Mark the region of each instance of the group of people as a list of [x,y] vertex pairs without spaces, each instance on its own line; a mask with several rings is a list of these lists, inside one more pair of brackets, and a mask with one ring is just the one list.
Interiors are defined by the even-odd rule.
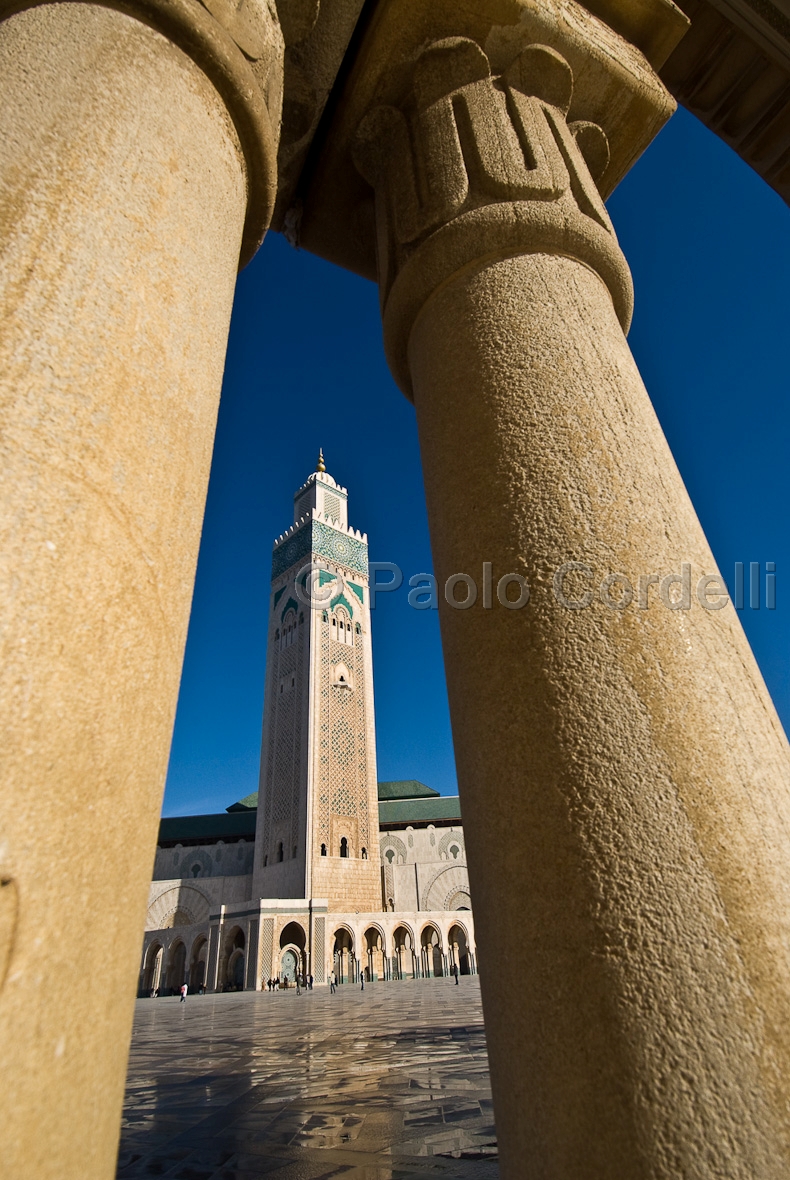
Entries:
[[[271,978],[266,981],[265,986],[269,992],[295,986],[297,994],[301,994],[302,990],[313,990],[314,976],[297,973],[292,981],[286,976]],[[328,978],[330,994],[334,994],[337,988],[337,977],[335,972],[331,971]],[[188,987],[185,981],[179,990],[181,1002],[185,1002],[188,994]],[[459,982],[459,970],[457,965],[453,964],[450,971],[454,978],[456,986]],[[364,990],[365,982],[365,974],[363,970],[360,974],[361,984],[361,990]],[[150,994],[153,999],[159,995],[159,989],[153,989]],[[202,984],[197,990],[201,995],[205,989]]]
[[271,991],[286,989],[291,986],[295,986],[298,995],[303,990],[313,990],[314,977],[311,975],[306,975],[297,973],[292,981],[286,976],[271,978],[267,980],[265,984],[266,990]]

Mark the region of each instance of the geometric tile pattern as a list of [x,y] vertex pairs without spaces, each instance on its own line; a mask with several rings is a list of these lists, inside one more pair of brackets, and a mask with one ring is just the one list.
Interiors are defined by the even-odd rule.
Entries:
[[451,979],[386,982],[339,986],[334,996],[325,987],[297,996],[295,990],[190,996],[185,1005],[176,998],[137,1001],[117,1174],[118,1180],[156,1176],[180,1180],[326,1180],[342,1176],[352,1180],[409,1180],[429,1176],[441,1180],[499,1180],[496,1145],[478,976],[463,977],[457,987]]

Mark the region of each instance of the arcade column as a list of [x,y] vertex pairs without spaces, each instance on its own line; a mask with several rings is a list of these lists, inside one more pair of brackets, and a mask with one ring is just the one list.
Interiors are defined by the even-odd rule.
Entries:
[[113,1176],[143,922],[192,592],[236,271],[251,257],[266,231],[276,188],[276,145],[280,116],[282,35],[266,4],[246,5],[240,14],[222,0],[153,0],[39,4],[11,0],[0,7],[0,89],[4,143],[0,164],[0,409],[2,420],[1,590],[2,778],[0,786],[0,1065],[4,1081],[0,1123],[4,1177],[91,1180]]
[[[518,24],[477,37],[449,33],[446,20],[410,57],[397,54],[397,21],[375,26],[345,99],[356,120],[352,159],[374,194],[377,261],[386,350],[395,379],[416,406],[477,935],[484,967],[481,979],[503,1176],[555,1180],[780,1177],[790,1156],[790,781],[787,743],[625,341],[633,301],[630,275],[602,200],[671,113],[672,104],[645,56],[603,21],[573,2],[522,6]],[[440,592],[459,572],[476,580],[478,597],[458,610]],[[381,29],[400,73],[387,67]]]

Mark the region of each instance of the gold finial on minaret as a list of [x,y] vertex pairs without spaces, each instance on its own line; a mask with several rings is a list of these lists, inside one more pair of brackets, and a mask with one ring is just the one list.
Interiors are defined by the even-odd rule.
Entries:
[[319,473],[325,473],[326,469],[324,461],[323,452],[322,448],[319,448],[319,455],[316,470]]

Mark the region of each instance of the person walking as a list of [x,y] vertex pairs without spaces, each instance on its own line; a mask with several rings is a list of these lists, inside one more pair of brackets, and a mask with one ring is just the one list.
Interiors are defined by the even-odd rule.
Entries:
[[181,985],[180,992],[180,1002],[185,1003],[187,998],[188,990],[188,986],[186,982]]
[[310,974],[307,981],[308,990],[313,990],[314,977]]
[[460,984],[459,983],[459,974],[458,965],[454,963],[452,969],[456,985]]
[[365,983],[365,975],[364,968],[361,972],[361,991],[364,991]]
[[298,972],[295,976],[295,980],[296,990],[297,995],[301,995],[301,977]]
[[330,990],[330,994],[334,994],[336,990],[336,976],[334,971],[331,971],[329,977]]

